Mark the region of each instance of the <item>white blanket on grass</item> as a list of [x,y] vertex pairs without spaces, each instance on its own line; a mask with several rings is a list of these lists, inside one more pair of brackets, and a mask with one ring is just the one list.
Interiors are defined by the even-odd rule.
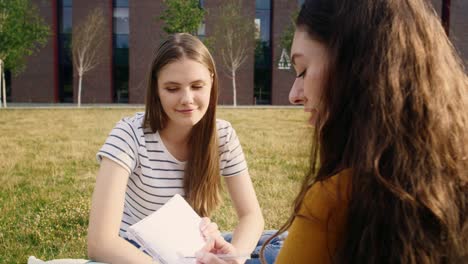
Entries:
[[89,261],[91,260],[81,259],[58,259],[46,261],[40,260],[33,256],[29,256],[27,264],[104,264],[104,263]]

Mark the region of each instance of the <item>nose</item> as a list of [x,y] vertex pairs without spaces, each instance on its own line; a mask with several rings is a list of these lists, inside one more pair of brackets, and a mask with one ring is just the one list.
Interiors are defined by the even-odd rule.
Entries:
[[194,102],[193,97],[193,93],[190,88],[184,89],[183,88],[183,93],[181,99],[181,103],[184,104],[192,104]]
[[300,105],[304,104],[305,100],[304,92],[303,87],[302,80],[300,79],[296,79],[294,82],[289,94],[289,99],[290,103],[296,105]]

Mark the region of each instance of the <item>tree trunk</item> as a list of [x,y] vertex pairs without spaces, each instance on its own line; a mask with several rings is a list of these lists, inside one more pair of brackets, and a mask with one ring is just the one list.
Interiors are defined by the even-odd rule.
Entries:
[[[2,99],[1,92],[3,89],[3,82],[1,77],[0,79],[0,108],[2,108]],[[3,62],[0,58],[0,76],[2,76],[3,71],[3,67],[2,67]]]
[[[3,107],[5,108],[7,107],[6,96],[6,87],[5,74],[4,70],[2,70],[2,83],[1,81],[3,88]],[[1,68],[3,69],[3,67]]]
[[78,91],[78,107],[81,107],[81,99],[82,83],[82,74],[79,74],[79,78]]
[[237,105],[236,88],[236,71],[234,70],[232,70],[232,78],[233,94],[233,106],[236,107]]

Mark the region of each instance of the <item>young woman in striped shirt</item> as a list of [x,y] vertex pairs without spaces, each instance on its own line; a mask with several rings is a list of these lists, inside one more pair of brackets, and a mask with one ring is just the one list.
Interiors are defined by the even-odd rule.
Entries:
[[[90,258],[97,261],[112,263],[150,263],[154,260],[138,249],[138,245],[127,237],[126,232],[127,228],[157,210],[176,194],[182,195],[199,215],[205,217],[200,226],[201,231],[206,237],[219,233],[217,225],[210,222],[208,217],[220,202],[221,177],[225,180],[228,191],[238,216],[238,224],[233,233],[232,242],[237,252],[246,254],[253,251],[263,231],[264,221],[248,171],[241,145],[235,131],[228,121],[216,119],[216,111],[218,92],[217,75],[214,62],[209,52],[200,40],[188,34],[174,34],[162,43],[157,50],[151,68],[147,92],[145,113],[138,113],[132,117],[122,119],[111,132],[97,155],[100,165],[93,197],[89,223],[88,244],[88,253]],[[237,264],[245,261],[236,259]]]

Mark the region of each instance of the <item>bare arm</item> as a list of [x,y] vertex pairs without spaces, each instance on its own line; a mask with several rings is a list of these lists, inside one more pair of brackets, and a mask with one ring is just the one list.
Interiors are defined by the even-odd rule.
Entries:
[[225,178],[226,183],[237,214],[239,219],[239,222],[234,231],[232,240],[231,242],[238,252],[243,254],[252,252],[255,249],[264,227],[264,219],[248,172],[244,172],[243,174],[236,176]]
[[88,232],[88,255],[92,260],[108,263],[152,263],[152,259],[125,240],[118,235],[122,214],[128,177],[129,172],[118,164],[106,158],[103,158],[98,174],[92,200]]

